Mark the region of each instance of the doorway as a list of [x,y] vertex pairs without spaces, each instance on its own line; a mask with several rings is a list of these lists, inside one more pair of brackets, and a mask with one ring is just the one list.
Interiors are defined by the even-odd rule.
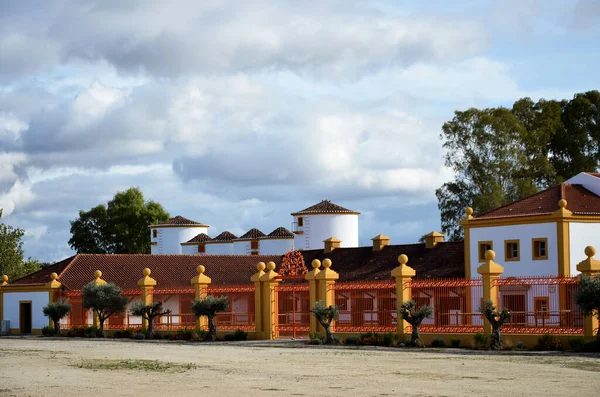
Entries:
[[20,334],[31,334],[32,330],[32,305],[31,301],[20,301]]
[[511,316],[510,323],[513,324],[522,325],[527,323],[526,300],[525,295],[503,295],[503,307],[511,311]]

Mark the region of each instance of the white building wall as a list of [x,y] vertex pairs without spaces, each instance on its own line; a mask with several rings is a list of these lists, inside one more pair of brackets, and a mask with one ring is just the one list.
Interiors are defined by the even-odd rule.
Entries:
[[[241,241],[234,241],[233,244],[233,254],[240,255],[250,255],[251,251],[251,241],[247,240],[243,240]],[[259,244],[259,250],[260,248],[260,242]]]
[[198,254],[198,245],[182,245],[181,248],[182,250],[182,254]]
[[590,245],[600,249],[600,223],[570,223],[570,263],[571,275],[579,274],[576,268],[577,264],[587,258],[584,252],[585,248]]
[[[163,309],[166,310],[170,309],[172,312],[172,314],[179,314],[179,295],[171,295],[167,300],[163,301]],[[171,316],[171,319],[169,319],[169,316],[162,316],[160,320],[162,324],[166,324],[170,322],[172,324],[179,324],[179,316]]]
[[229,255],[233,254],[234,252],[234,244],[232,243],[208,243],[207,242],[205,252],[206,250],[206,254]]
[[282,255],[293,249],[294,245],[294,241],[293,237],[288,239],[264,239],[259,241],[260,255]]
[[[307,250],[316,249],[322,249],[324,245],[323,241],[333,236],[341,240],[341,247],[347,248],[358,247],[358,215],[354,214],[318,214],[314,215],[303,215],[303,227],[295,227],[295,230],[304,232],[296,235],[294,239],[295,248]],[[298,216],[294,216],[294,221],[297,225],[298,220]]]
[[[492,241],[496,256],[494,261],[503,266],[505,270],[502,277],[510,277],[542,275],[558,275],[557,228],[556,223],[542,223],[540,224],[514,225],[505,226],[470,228],[470,246],[471,276],[474,278],[478,277],[477,269],[480,265],[478,251],[478,242]],[[548,260],[532,260],[532,238],[547,238]],[[506,262],[504,240],[519,240],[520,252],[520,260]]]
[[[151,246],[151,254],[182,254],[182,248],[181,243],[188,241],[200,233],[208,234],[208,227],[168,227],[160,228],[150,228],[151,238],[151,242],[156,242],[157,244]],[[153,238],[153,230],[157,230],[157,237]]]
[[4,292],[3,299],[3,320],[10,320],[10,328],[20,328],[20,301],[31,301],[32,315],[32,329],[40,329],[50,324],[48,318],[43,315],[43,307],[49,303],[49,292]]

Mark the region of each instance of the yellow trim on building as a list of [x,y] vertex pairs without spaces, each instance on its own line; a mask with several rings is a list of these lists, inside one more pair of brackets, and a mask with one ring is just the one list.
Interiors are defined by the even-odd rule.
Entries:
[[[532,260],[547,260],[548,258],[548,239],[546,238],[532,238]],[[536,244],[542,242],[545,244],[545,255],[537,255],[536,257]]]
[[[519,261],[520,259],[520,240],[516,239],[513,239],[509,240],[504,240],[504,245],[505,261],[508,262],[515,261]],[[510,253],[512,255],[512,252],[509,252],[509,245],[513,245],[511,244],[516,244],[517,248],[517,254],[516,256],[509,256]]]

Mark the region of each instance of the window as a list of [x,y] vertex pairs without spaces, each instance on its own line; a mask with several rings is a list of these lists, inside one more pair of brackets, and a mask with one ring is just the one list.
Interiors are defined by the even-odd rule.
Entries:
[[157,238],[158,233],[157,229],[153,229],[152,232],[152,234],[153,238]]
[[478,243],[478,247],[479,259],[480,262],[484,262],[486,260],[485,257],[485,252],[488,250],[492,250],[493,248],[493,243],[490,241],[484,241]]
[[259,242],[257,241],[251,241],[251,250],[258,250],[259,246]]
[[532,260],[548,260],[547,245],[547,238],[533,238],[532,241]]
[[519,244],[519,240],[505,240],[505,261],[519,261],[520,257],[519,252]]
[[298,227],[303,227],[303,217],[298,217],[297,222]]
[[548,309],[549,303],[549,298],[547,297],[534,297],[534,306],[536,318],[541,318],[548,319],[549,317]]
[[205,253],[205,245],[201,244],[199,246],[198,244],[197,251],[199,253]]

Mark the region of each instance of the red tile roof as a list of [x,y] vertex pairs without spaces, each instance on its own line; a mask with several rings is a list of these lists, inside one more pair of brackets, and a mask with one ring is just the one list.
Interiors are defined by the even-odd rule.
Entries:
[[210,227],[209,226],[189,219],[178,215],[160,224],[155,225],[151,225],[150,228],[162,227],[167,226],[167,227],[184,226],[206,227]]
[[207,241],[211,240],[211,237],[204,233],[201,233],[184,243],[181,243],[181,245],[192,245],[197,244],[204,243]]
[[209,241],[206,243],[216,242],[214,243],[230,242],[238,237],[228,231],[225,231],[220,234]]
[[54,270],[59,275],[58,279],[67,290],[81,290],[83,286],[94,279],[94,272],[99,269],[102,273],[102,279],[108,282],[113,282],[123,289],[137,288],[137,282],[142,276],[143,269],[147,267],[151,269],[151,277],[157,281],[157,288],[191,288],[190,279],[197,275],[196,267],[201,264],[205,266],[206,270],[205,274],[212,279],[212,285],[229,285],[250,284],[250,278],[256,271],[256,263],[274,261],[279,268],[282,256],[274,255],[253,256],[247,255],[166,255],[138,254],[79,254],[26,277],[9,284],[47,283],[50,279],[50,275]]
[[579,184],[560,184],[533,195],[474,217],[473,220],[486,219],[504,218],[535,215],[544,215],[551,214],[559,209],[558,201],[562,199],[566,199],[567,203],[566,209],[577,215],[595,215],[600,214],[600,197]]
[[292,216],[304,214],[311,214],[334,213],[360,214],[359,213],[345,208],[333,203],[328,200],[324,200],[317,204],[300,211],[291,214]]
[[292,239],[294,238],[294,234],[287,229],[283,227],[278,227],[266,236],[261,239]]
[[250,229],[250,230],[240,237],[235,240],[255,240],[266,236],[263,232],[258,229],[254,228]]

